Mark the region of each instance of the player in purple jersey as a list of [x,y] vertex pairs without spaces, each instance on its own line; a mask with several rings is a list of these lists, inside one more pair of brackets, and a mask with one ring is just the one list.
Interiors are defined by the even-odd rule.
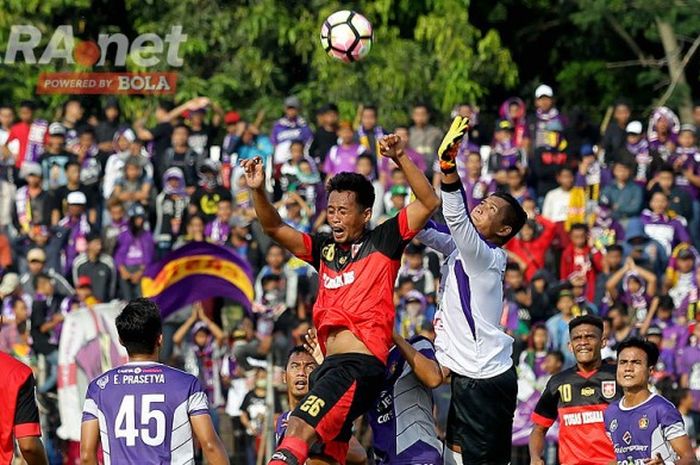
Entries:
[[632,338],[621,343],[618,348],[617,383],[622,387],[624,394],[623,398],[610,405],[604,413],[606,430],[612,442],[618,465],[689,465],[697,463],[695,456],[680,413],[673,404],[661,396],[650,392],[649,387],[650,378],[659,356],[658,347],[648,341],[638,338]]
[[225,449],[216,433],[210,417],[206,394],[196,377],[158,362],[158,353],[163,341],[160,311],[154,303],[146,299],[137,299],[130,302],[115,320],[120,341],[127,350],[130,362],[108,371],[91,382],[88,388],[83,414],[81,434],[81,461],[83,465],[98,464],[98,445],[102,447],[104,464],[155,464],[164,465],[189,464],[194,462],[194,437],[198,440],[208,463],[212,465],[230,464]]
[[[276,443],[280,443],[286,431],[289,415],[309,392],[309,379],[311,374],[319,365],[309,351],[302,346],[296,346],[289,353],[284,375],[284,380],[287,386],[287,391],[289,410],[281,414],[278,418],[275,429]],[[340,451],[329,450],[320,443],[315,443],[310,449],[309,458],[306,462],[307,465],[333,465],[337,464],[362,465],[367,464],[367,456],[365,451],[353,435],[350,440],[347,454],[343,457],[336,456]]]

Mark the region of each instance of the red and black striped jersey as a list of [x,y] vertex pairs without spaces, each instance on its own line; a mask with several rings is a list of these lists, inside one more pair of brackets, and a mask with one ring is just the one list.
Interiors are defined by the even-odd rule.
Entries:
[[329,234],[305,234],[306,253],[298,257],[310,263],[319,271],[319,289],[313,312],[313,321],[318,333],[321,347],[325,354],[325,340],[331,328],[343,327],[348,329],[365,344],[375,357],[385,363],[391,346],[395,314],[393,299],[394,287],[400,265],[400,260],[405,246],[418,233],[409,229],[406,209],[402,209],[399,214],[371,230],[351,244],[337,244]]
[[13,438],[20,438],[32,436],[40,436],[39,415],[35,400],[35,383],[31,368],[0,351],[0,371],[3,375],[3,381],[0,387],[0,464],[6,464],[11,462],[14,450],[14,443]]
[[549,380],[532,416],[533,423],[549,428],[558,418],[559,422],[559,460],[562,465],[590,465],[607,464],[615,460],[615,454],[610,440],[606,433],[603,413],[610,404],[621,397],[621,393],[616,384],[616,366],[605,364],[599,370],[591,372],[582,372],[573,367],[555,375]]

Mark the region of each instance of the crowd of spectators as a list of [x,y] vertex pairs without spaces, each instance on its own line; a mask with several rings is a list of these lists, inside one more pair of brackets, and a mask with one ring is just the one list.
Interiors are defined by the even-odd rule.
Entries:
[[[58,119],[46,121],[33,101],[0,107],[0,294],[4,324],[0,332],[0,348],[38,370],[41,411],[50,417],[55,399],[58,343],[65,314],[100,303],[139,297],[144,267],[190,241],[208,241],[235,250],[252,265],[255,293],[254,312],[246,314],[239,303],[214,297],[182,309],[166,320],[162,359],[199,376],[207,390],[219,428],[228,421],[233,435],[228,445],[241,464],[253,465],[269,407],[279,412],[286,400],[268,406],[265,389],[270,378],[279,389],[287,351],[301,342],[309,326],[317,281],[313,270],[267,238],[259,227],[238,161],[260,156],[266,166],[268,191],[284,220],[305,233],[326,229],[324,180],[342,171],[356,171],[371,179],[376,194],[372,225],[391,217],[409,202],[411,193],[404,176],[389,159],[377,158],[377,141],[390,131],[404,139],[408,156],[438,185],[436,151],[444,131],[432,125],[430,107],[418,103],[410,110],[404,126],[383,129],[379,109],[366,105],[358,113],[356,123],[340,120],[337,107],[330,103],[316,109],[313,125],[305,120],[299,99],[292,96],[284,100],[284,112],[266,131],[262,121],[245,121],[236,110],[225,111],[203,96],[176,106],[164,100],[155,110],[155,122],[125,120],[115,99],[104,102],[100,114],[87,112],[81,99],[68,98]],[[492,131],[482,125],[478,107],[459,104],[453,113],[471,117],[471,131],[460,147],[457,166],[470,208],[495,190],[508,191],[521,202],[530,220],[509,244],[502,326],[516,341],[514,357],[520,376],[522,401],[545,383],[548,376],[575,363],[568,349],[568,321],[590,312],[606,319],[606,357],[614,360],[616,347],[627,338],[641,334],[658,344],[662,353],[654,378],[656,388],[674,401],[684,415],[694,441],[700,412],[700,325],[696,325],[700,271],[700,153],[696,145],[700,124],[700,106],[695,108],[696,121],[681,122],[671,108],[659,107],[635,120],[628,104],[617,102],[609,126],[599,131],[580,110],[560,114],[551,87],[542,84],[531,99],[510,98],[499,108]],[[441,255],[417,242],[408,245],[396,285],[396,331],[405,337],[432,334],[432,318],[440,289]],[[437,431],[443,435],[450,388],[435,389]]]

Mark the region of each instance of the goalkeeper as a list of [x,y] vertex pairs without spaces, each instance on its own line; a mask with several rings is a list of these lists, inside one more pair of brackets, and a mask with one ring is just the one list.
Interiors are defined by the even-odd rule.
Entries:
[[438,151],[441,172],[442,208],[447,228],[430,223],[417,237],[425,244],[441,252],[447,257],[443,273],[444,288],[435,321],[437,359],[441,366],[451,371],[452,398],[448,418],[444,464],[497,465],[510,463],[512,426],[517,394],[517,378],[511,357],[513,340],[499,328],[503,305],[503,278],[508,256],[501,247],[517,234],[526,220],[526,213],[510,194],[498,193],[489,196],[468,213],[464,190],[456,171],[455,161],[461,140],[468,129],[468,119],[457,116],[454,120]]

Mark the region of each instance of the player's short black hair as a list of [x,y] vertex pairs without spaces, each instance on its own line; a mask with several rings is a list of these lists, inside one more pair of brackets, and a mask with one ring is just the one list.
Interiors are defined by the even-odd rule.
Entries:
[[589,231],[589,229],[587,225],[583,223],[576,223],[571,226],[570,231],[571,232],[575,230],[581,230],[585,232],[587,234]]
[[369,180],[361,174],[348,172],[342,172],[332,177],[328,182],[327,191],[329,196],[333,191],[342,192],[354,192],[356,201],[359,205],[361,210],[370,209],[373,207],[375,200],[374,188]]
[[618,252],[623,254],[624,252],[624,248],[619,244],[613,244],[606,247],[606,249],[607,252]]
[[675,309],[675,305],[673,300],[671,296],[670,296],[666,294],[664,295],[659,296],[658,308],[661,309],[669,310],[673,310]]
[[548,351],[547,356],[551,356],[555,358],[562,364],[564,363],[564,353],[559,350],[552,350]]
[[508,242],[509,240],[517,235],[527,220],[527,215],[526,213],[518,201],[509,193],[499,191],[491,194],[506,201],[508,205],[502,211],[503,223],[512,227],[510,234],[502,238],[502,245]]
[[588,314],[576,317],[569,322],[569,334],[577,327],[585,324],[594,326],[599,329],[602,334],[603,330],[603,321],[600,317],[593,315]]
[[618,358],[624,349],[631,348],[637,348],[645,352],[647,356],[647,367],[653,367],[657,364],[659,356],[659,350],[657,346],[647,340],[637,337],[632,337],[620,343],[617,348]]
[[285,363],[285,367],[288,365],[289,361],[293,355],[298,354],[306,354],[310,356],[312,356],[306,350],[303,345],[298,345],[296,346],[295,346],[288,352],[287,359]]
[[159,337],[162,333],[162,321],[159,307],[153,302],[145,298],[138,298],[129,302],[119,315],[116,318],[116,326],[119,337],[122,344],[126,349],[129,355],[142,354],[151,354],[155,351]]

